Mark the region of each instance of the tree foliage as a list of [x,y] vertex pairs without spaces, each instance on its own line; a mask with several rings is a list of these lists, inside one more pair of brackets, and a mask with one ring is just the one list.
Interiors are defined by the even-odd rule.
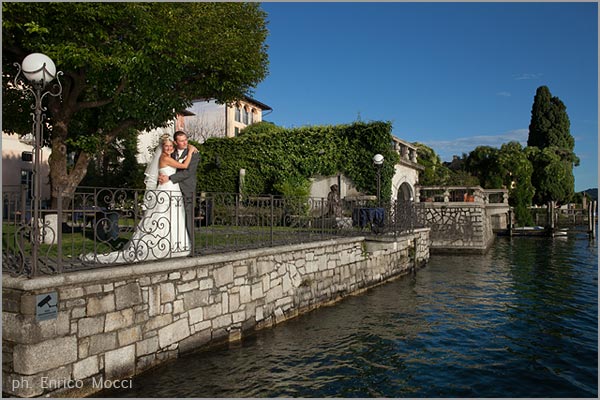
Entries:
[[491,146],[479,146],[470,152],[465,163],[465,169],[479,179],[480,186],[487,189],[498,189],[503,187],[503,179],[501,171],[498,168],[499,149]]
[[519,142],[513,141],[502,145],[498,153],[497,166],[504,187],[508,188],[509,192],[509,205],[515,208],[515,216],[518,223],[523,226],[531,225],[533,222],[531,214],[529,210],[535,191],[532,181],[533,165],[527,157],[522,146]]
[[454,171],[451,171],[446,184],[449,186],[463,186],[467,187],[480,186],[479,181],[476,177],[464,170],[458,170]]
[[543,149],[547,147],[556,147],[572,151],[574,150],[574,139],[570,132],[570,123],[564,103],[557,97],[551,95],[549,88],[546,86],[541,86],[537,89],[532,108],[527,145]]
[[575,143],[574,139],[570,132],[570,124],[565,105],[558,97],[553,97],[546,86],[542,86],[537,89],[531,113],[531,121],[529,129],[528,145],[530,149],[528,152],[534,171],[532,182],[536,189],[534,200],[537,204],[544,204],[550,201],[556,201],[560,203],[566,203],[570,201],[574,193],[574,184],[573,167],[579,165],[579,160],[573,151]]
[[574,194],[574,179],[571,162],[562,158],[562,149],[555,147],[549,147],[542,149],[535,147],[528,147],[527,155],[534,166],[534,171],[532,175],[532,182],[536,189],[534,200],[535,204],[545,204],[549,201],[556,201],[560,204],[569,202],[572,198]]
[[417,149],[417,155],[418,163],[426,168],[424,170],[419,172],[419,184],[423,186],[438,186],[447,185],[450,178],[451,173],[450,169],[444,166],[440,158],[433,149],[421,143],[415,142],[414,144]]
[[468,156],[463,155],[462,159],[455,160],[454,164],[463,166],[463,168],[445,169],[440,166],[439,157],[430,149],[425,146],[420,145],[419,162],[427,167],[420,179],[421,184],[425,186],[480,186],[486,189],[494,189],[507,188],[509,192],[509,204],[516,209],[517,220],[523,224],[529,224],[532,220],[527,208],[531,205],[534,189],[531,183],[532,167],[519,142],[510,142],[502,145],[500,149],[488,146],[479,146],[470,152]]
[[90,162],[87,172],[80,185],[85,186],[89,186],[135,188],[144,188],[144,172],[145,166],[138,164],[136,157],[138,152],[137,147],[137,135],[134,131],[132,134],[122,139],[119,139],[106,146],[104,150],[94,155]]
[[465,163],[468,170],[479,178],[480,184],[484,189],[496,189],[503,188],[508,189],[509,199],[509,205],[515,208],[515,215],[518,222],[522,225],[530,225],[532,221],[530,213],[528,209],[535,191],[531,181],[533,167],[526,155],[522,146],[519,142],[513,141],[502,145],[500,149],[488,146],[479,146],[470,153]]
[[241,130],[239,134],[240,136],[245,135],[268,134],[273,134],[281,131],[283,128],[278,126],[273,123],[266,121],[262,121],[260,122],[254,123],[248,126]]
[[[257,3],[3,3],[3,130],[22,133],[30,129],[30,117],[26,111],[32,100],[10,84],[16,73],[13,63],[20,63],[28,53],[42,52],[54,60],[58,70],[64,71],[62,97],[48,100],[49,135],[45,138],[51,146],[50,173],[53,197],[60,188],[70,194],[85,175],[91,156],[103,150],[115,139],[126,137],[131,129],[143,130],[164,126],[174,118],[176,111],[183,110],[197,97],[213,98],[223,102],[241,98],[266,77],[268,63],[265,42],[267,33],[265,15]],[[74,168],[67,169],[67,153],[76,153]]]

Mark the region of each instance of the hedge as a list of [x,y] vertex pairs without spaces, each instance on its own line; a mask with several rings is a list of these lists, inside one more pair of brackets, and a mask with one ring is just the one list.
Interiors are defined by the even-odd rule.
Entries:
[[314,176],[329,176],[342,173],[353,181],[359,191],[369,194],[376,194],[376,170],[372,162],[373,156],[378,153],[384,155],[385,161],[381,170],[382,198],[391,197],[391,182],[394,172],[394,166],[399,160],[399,155],[392,149],[392,123],[376,121],[367,123],[363,122],[332,126],[310,126],[290,129],[279,127],[269,129],[267,133],[244,134],[234,138],[211,138],[198,147],[200,152],[200,161],[198,169],[198,190],[208,192],[238,192],[239,169],[246,169],[244,191],[248,194],[290,194],[282,192],[283,188],[302,186],[302,182]]

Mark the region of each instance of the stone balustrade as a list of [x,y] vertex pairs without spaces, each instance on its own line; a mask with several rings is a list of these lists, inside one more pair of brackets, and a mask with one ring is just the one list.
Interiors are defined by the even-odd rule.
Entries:
[[416,146],[404,141],[397,138],[393,136],[393,143],[394,149],[400,156],[401,161],[409,162],[416,164],[417,162],[417,150]]
[[483,204],[503,204],[508,205],[508,189],[484,189],[479,186],[470,187],[462,186],[415,186],[415,202],[431,202],[436,203],[440,202],[444,203],[455,202],[471,202]]

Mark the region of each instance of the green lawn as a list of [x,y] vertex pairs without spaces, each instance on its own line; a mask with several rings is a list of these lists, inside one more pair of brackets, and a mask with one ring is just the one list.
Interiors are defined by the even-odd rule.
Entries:
[[[337,231],[329,229],[279,227],[231,226],[219,226],[214,225],[207,227],[200,227],[195,229],[195,246],[197,255],[207,252],[234,250],[242,248],[268,247],[272,244],[299,242],[334,235]],[[132,221],[119,221],[120,230],[117,240],[101,240],[95,237],[94,231],[90,226],[64,227],[61,238],[60,257],[65,263],[77,262],[78,258],[81,254],[94,253],[101,254],[120,249],[126,244],[133,234]],[[27,255],[31,254],[32,248],[29,238],[31,233],[29,227],[22,227],[3,222],[2,240],[4,254],[17,254],[21,251]],[[59,257],[59,246],[55,244],[41,244],[39,248],[39,257],[55,263]]]

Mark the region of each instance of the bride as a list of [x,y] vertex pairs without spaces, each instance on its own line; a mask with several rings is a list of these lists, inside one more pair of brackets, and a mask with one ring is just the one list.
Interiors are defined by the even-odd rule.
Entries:
[[[145,261],[186,256],[190,254],[190,239],[187,232],[183,196],[178,183],[174,183],[169,180],[165,183],[157,186],[158,174],[172,175],[179,169],[186,169],[193,157],[188,156],[184,162],[179,162],[170,156],[175,150],[174,143],[167,134],[162,136],[161,142],[145,172],[146,191],[144,195],[144,201],[145,211],[131,238],[123,249],[105,254],[88,253],[82,257],[83,261],[90,261],[100,263],[119,263],[139,261]],[[193,145],[188,145],[188,151],[190,155],[198,151]]]

